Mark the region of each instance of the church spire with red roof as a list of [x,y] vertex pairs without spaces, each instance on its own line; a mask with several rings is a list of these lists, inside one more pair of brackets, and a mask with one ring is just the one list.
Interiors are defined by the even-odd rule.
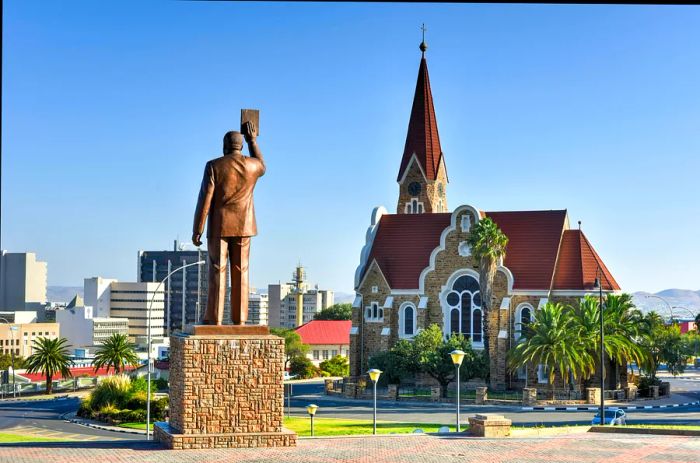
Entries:
[[[400,193],[397,209],[397,213],[446,212],[447,208],[445,193],[447,178],[440,142],[425,53],[428,48],[424,39],[419,48],[422,53],[405,146],[397,179],[400,187]],[[423,35],[426,28],[423,26]]]

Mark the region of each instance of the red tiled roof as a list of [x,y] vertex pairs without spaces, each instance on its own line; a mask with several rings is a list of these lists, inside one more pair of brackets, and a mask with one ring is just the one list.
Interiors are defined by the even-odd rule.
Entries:
[[311,345],[349,345],[350,341],[350,330],[352,323],[350,320],[313,320],[299,327],[295,330],[300,336],[303,343]]
[[620,290],[619,286],[582,231],[578,230],[566,230],[563,235],[559,260],[554,280],[554,289],[593,289],[599,266],[602,272],[602,285],[604,290]]
[[492,219],[509,239],[506,249],[505,266],[510,269],[514,277],[514,289],[549,289],[554,271],[558,248],[566,218],[566,210],[553,210],[549,211],[528,211],[486,212],[486,216]]
[[423,214],[385,214],[381,218],[365,270],[366,271],[373,260],[377,261],[390,287],[396,289],[413,289],[418,288],[418,279],[423,269],[428,266],[430,254],[440,243],[440,237],[443,230],[449,226],[451,218],[451,213],[425,213]]
[[[99,376],[106,376],[110,374],[114,374],[114,369],[110,367],[109,374],[106,368],[99,368],[96,373],[93,367],[77,367],[75,368],[70,368],[73,377],[84,376],[88,376],[92,377]],[[38,373],[19,373],[18,371],[17,375],[28,379],[32,382],[38,382],[45,381],[45,375]],[[59,371],[51,378],[55,380],[63,379]],[[128,372],[133,369],[133,367],[125,367]]]
[[422,57],[420,64],[405,146],[397,181],[401,180],[413,154],[415,154],[428,180],[436,180],[442,153],[429,78],[426,58]]
[[[599,264],[603,272],[603,289],[620,289],[614,279],[584,235],[577,230],[564,230],[567,215],[566,210],[528,211],[486,212],[509,238],[504,265],[514,274],[514,289],[548,290],[553,282],[553,289],[583,290],[592,288],[596,270]],[[381,218],[365,268],[365,273],[374,259],[376,260],[391,289],[415,289],[419,287],[419,275],[428,266],[431,253],[438,245],[442,231],[450,225],[451,213],[420,214],[385,214]]]

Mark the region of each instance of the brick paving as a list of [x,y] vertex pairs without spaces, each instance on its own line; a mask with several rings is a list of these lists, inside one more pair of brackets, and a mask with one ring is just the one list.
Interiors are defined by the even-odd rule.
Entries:
[[595,462],[618,463],[673,463],[700,462],[700,439],[691,437],[669,436],[610,435],[589,433],[546,438],[514,439],[487,439],[432,436],[385,436],[373,437],[300,439],[296,448],[184,450],[164,450],[154,443],[142,442],[123,442],[0,444],[0,462],[27,463],[78,463],[82,462],[116,463],[137,461],[141,463],[218,462],[310,462],[315,463],[352,461],[372,463],[387,463],[391,462],[422,463],[470,462],[489,463],[513,462],[524,463]]

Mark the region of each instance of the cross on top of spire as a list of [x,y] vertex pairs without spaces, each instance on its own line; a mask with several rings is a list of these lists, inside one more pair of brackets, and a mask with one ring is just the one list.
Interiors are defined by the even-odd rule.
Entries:
[[424,23],[423,23],[421,27],[422,35],[422,41],[419,47],[424,56],[424,54],[427,49],[428,48],[426,43],[425,42],[425,33],[427,30]]

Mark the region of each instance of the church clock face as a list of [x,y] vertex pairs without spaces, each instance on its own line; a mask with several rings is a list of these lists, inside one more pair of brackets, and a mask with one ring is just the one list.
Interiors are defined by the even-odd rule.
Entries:
[[410,195],[415,196],[419,195],[421,191],[422,188],[419,182],[411,182],[408,186],[408,191]]

